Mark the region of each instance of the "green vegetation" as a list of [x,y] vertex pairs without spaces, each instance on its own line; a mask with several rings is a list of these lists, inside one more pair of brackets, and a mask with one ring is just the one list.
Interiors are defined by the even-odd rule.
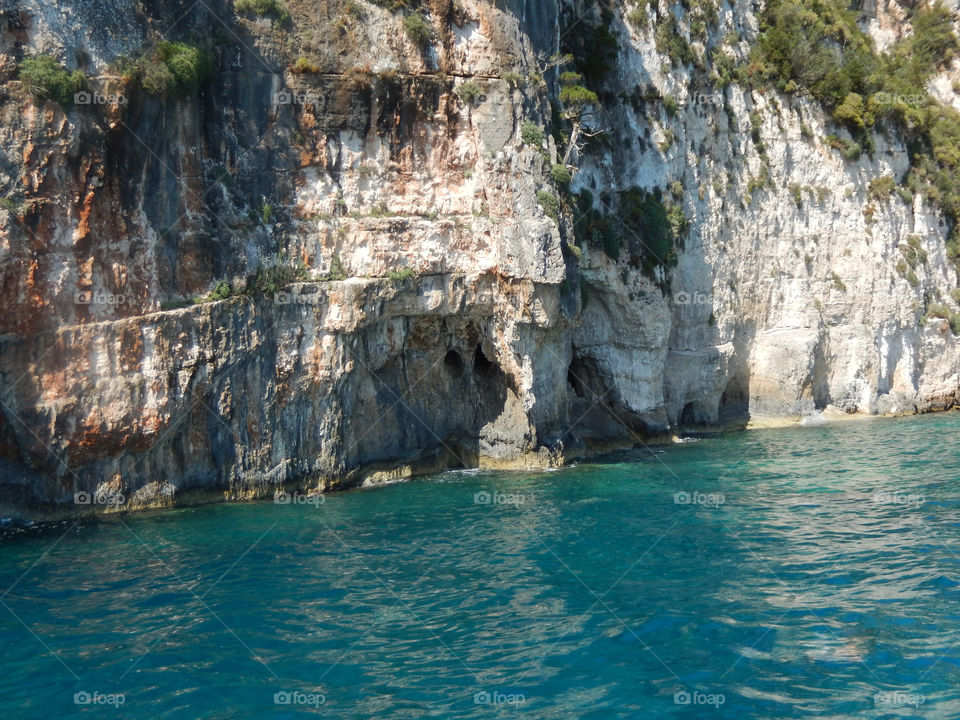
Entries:
[[343,266],[339,253],[334,252],[331,259],[330,269],[326,277],[326,280],[331,281],[340,281],[347,278],[347,274]]
[[598,100],[597,94],[579,85],[570,85],[562,87],[559,96],[560,101],[567,107],[577,108],[581,108],[588,105],[596,104]]
[[677,21],[672,12],[668,10],[665,16],[660,19],[654,35],[657,51],[669,57],[673,65],[691,65],[696,63],[696,57],[691,47],[682,34]]
[[263,266],[253,275],[248,278],[246,293],[253,297],[261,296],[266,297],[271,297],[295,282],[307,280],[309,276],[305,262],[301,261],[296,264],[287,263],[283,256],[277,256],[270,265]]
[[663,105],[664,109],[669,116],[675,116],[679,109],[679,105],[676,99],[670,95],[663,96]]
[[573,61],[584,79],[582,84],[591,88],[599,88],[613,68],[620,52],[618,37],[610,28],[614,26],[614,15],[607,3],[600,3],[600,23],[595,25],[586,20],[584,16],[578,16],[576,20],[576,29],[572,32],[570,27],[563,28],[562,35],[564,39],[563,61]]
[[928,263],[928,254],[921,244],[920,238],[914,235],[907,237],[907,243],[899,246],[901,252],[904,260],[911,270],[915,270],[919,265]]
[[544,134],[542,128],[532,121],[524,121],[521,127],[521,138],[524,143],[539,147],[543,144]]
[[162,41],[150,51],[133,60],[120,60],[119,69],[127,82],[139,82],[144,91],[153,95],[183,95],[193,91],[211,75],[212,63],[209,53],[203,49],[187,43]]
[[83,72],[79,70],[70,72],[52,57],[42,55],[22,59],[20,70],[20,80],[31,95],[38,100],[45,101],[56,101],[65,107],[73,104],[75,94],[83,90],[86,86],[86,78]]
[[509,87],[512,89],[516,89],[520,87],[524,84],[524,78],[520,73],[513,71],[507,71],[502,74],[502,79],[507,82]]
[[544,190],[537,191],[537,200],[545,214],[556,222],[559,222],[559,209],[560,207],[558,198],[551,192]]
[[620,219],[627,236],[632,262],[641,264],[644,270],[650,271],[657,266],[674,267],[677,261],[677,242],[686,234],[687,222],[679,206],[666,207],[658,194],[638,189],[632,189],[621,194],[620,203]]
[[667,205],[662,200],[660,192],[636,188],[619,193],[618,211],[603,213],[593,207],[593,197],[586,189],[579,194],[575,213],[574,230],[578,245],[588,244],[601,247],[607,256],[617,261],[625,248],[628,252],[630,265],[641,268],[652,278],[655,267],[674,267],[678,259],[677,250],[688,230],[688,221],[679,205]]
[[401,284],[416,277],[414,270],[408,267],[406,267],[399,270],[391,270],[386,273],[386,276],[388,280],[395,284]]
[[472,79],[459,85],[456,89],[456,93],[465,104],[472,107],[483,95],[483,91],[480,85]]
[[750,59],[749,75],[756,82],[769,82],[785,92],[803,91],[820,100],[835,119],[853,134],[851,141],[828,135],[828,144],[842,151],[847,160],[856,160],[862,152],[873,152],[872,131],[874,127],[894,126],[908,138],[911,165],[901,197],[910,202],[917,191],[924,194],[929,201],[940,206],[952,224],[947,248],[954,265],[960,267],[960,113],[935,102],[924,89],[933,73],[956,57],[960,44],[953,30],[950,11],[940,2],[921,2],[909,13],[913,32],[892,45],[886,53],[878,54],[869,38],[857,25],[857,13],[842,0],[772,0],[761,16],[761,33]]
[[313,63],[304,56],[299,56],[292,66],[290,67],[290,71],[295,74],[302,74],[307,73],[316,74],[321,72],[321,68],[317,64]]
[[673,130],[669,128],[663,129],[664,139],[659,144],[659,148],[662,153],[665,154],[672,148],[675,137]]
[[260,208],[260,219],[264,224],[269,225],[273,219],[274,209],[272,205],[268,203],[263,203]]
[[626,13],[626,19],[635,29],[640,30],[646,29],[649,24],[649,19],[647,13],[647,8],[649,4],[649,0],[640,0],[639,5]]
[[220,281],[208,295],[194,299],[192,304],[201,304],[223,300],[231,297],[234,293],[233,289],[227,281]]
[[893,191],[895,186],[895,181],[892,175],[885,175],[871,180],[868,186],[868,197],[874,200],[882,201],[889,198]]
[[234,8],[237,14],[246,15],[252,14],[263,17],[269,17],[279,24],[282,24],[289,20],[289,13],[285,5],[279,0],[235,0]]
[[620,238],[613,223],[609,217],[593,207],[594,203],[593,197],[589,190],[582,190],[578,196],[575,210],[574,231],[578,246],[582,246],[587,243],[600,248],[613,260],[619,259],[620,247]]
[[427,48],[433,39],[433,31],[432,27],[420,13],[414,12],[404,17],[403,22],[403,26],[406,33],[411,42],[418,47],[421,51]]
[[564,188],[570,184],[572,177],[570,170],[566,165],[560,164],[554,164],[551,169],[551,176],[555,183],[559,187]]

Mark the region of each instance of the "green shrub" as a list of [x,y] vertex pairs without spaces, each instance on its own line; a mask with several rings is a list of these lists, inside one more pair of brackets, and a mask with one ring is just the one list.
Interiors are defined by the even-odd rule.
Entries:
[[873,113],[868,110],[863,98],[861,95],[855,92],[850,92],[839,106],[834,110],[833,116],[839,122],[843,123],[854,130],[859,129],[863,129],[873,126],[875,119]]
[[572,108],[580,108],[598,103],[598,97],[596,93],[585,88],[579,85],[570,85],[562,88],[559,94],[559,99],[564,106]]
[[138,79],[142,87],[147,93],[155,95],[165,95],[186,94],[195,90],[211,74],[211,63],[209,55],[205,50],[187,43],[162,41],[151,52],[138,58],[128,70],[132,77]]
[[556,196],[551,192],[544,190],[537,191],[537,200],[546,215],[556,222],[559,222],[559,202]]
[[689,44],[682,35],[675,17],[669,9],[665,16],[659,23],[654,35],[656,47],[660,53],[668,56],[673,64],[682,66],[695,64],[696,58]]
[[237,14],[245,15],[250,14],[254,14],[263,17],[269,17],[279,24],[282,24],[289,20],[289,13],[285,5],[279,0],[235,0],[234,8]]
[[649,23],[647,12],[648,0],[641,0],[637,7],[627,12],[626,16],[627,20],[635,29],[640,30],[646,29]]
[[181,92],[194,89],[204,80],[210,69],[209,64],[209,58],[205,52],[198,47],[183,43],[171,42],[161,42],[158,46],[158,54],[160,58],[168,67],[173,78],[173,92]]
[[316,74],[322,70],[319,65],[313,63],[304,56],[300,56],[290,68],[291,72],[297,74],[302,74],[307,73]]
[[343,266],[339,253],[334,252],[331,259],[330,269],[327,275],[326,279],[332,281],[339,281],[347,278],[347,274]]
[[673,144],[675,137],[673,130],[669,128],[663,130],[664,136],[664,140],[659,143],[659,148],[662,153],[665,154],[670,150]]
[[268,203],[262,203],[260,210],[260,217],[261,221],[265,224],[270,224],[273,218],[274,210],[273,206]]
[[551,175],[555,183],[560,187],[565,187],[569,185],[572,179],[571,173],[568,167],[562,164],[554,164],[551,169]]
[[507,82],[509,87],[513,89],[516,89],[522,86],[524,82],[523,76],[519,73],[515,71],[507,71],[502,74],[502,79]]
[[423,51],[433,41],[433,30],[431,26],[421,14],[414,12],[404,17],[403,22],[403,26],[406,33],[411,42]]
[[194,299],[194,304],[201,304],[210,302],[214,302],[226,299],[233,295],[233,290],[230,284],[226,281],[220,281],[208,295]]
[[611,219],[607,217],[593,207],[593,196],[588,190],[582,190],[578,196],[574,214],[574,232],[578,245],[582,246],[587,243],[597,247],[601,247],[606,255],[615,261],[619,259],[621,243],[620,237]]
[[854,161],[858,160],[862,153],[862,148],[860,144],[853,140],[838,137],[834,134],[829,134],[824,138],[828,145],[833,148],[841,151],[845,158],[850,161]]
[[521,138],[524,143],[539,147],[543,144],[544,134],[542,128],[532,121],[524,121],[521,127]]
[[871,180],[868,185],[868,197],[875,200],[883,200],[889,198],[895,186],[895,181],[892,175],[885,175]]
[[664,109],[669,116],[675,116],[679,108],[679,104],[673,96],[669,95],[665,95],[663,98],[663,103]]
[[399,270],[393,270],[387,271],[386,276],[388,280],[395,284],[400,284],[412,279],[416,276],[414,270],[408,267],[406,267]]
[[83,90],[86,86],[86,78],[83,72],[79,70],[70,72],[53,58],[41,55],[22,59],[20,70],[20,80],[31,95],[38,100],[45,101],[54,101],[66,106],[73,104],[75,94]]
[[483,91],[481,87],[477,82],[471,80],[461,83],[456,89],[457,94],[466,105],[474,105],[483,95]]
[[910,268],[915,270],[920,264],[926,264],[928,260],[928,255],[925,249],[921,246],[920,239],[916,236],[909,236],[907,239],[907,244],[898,246],[901,252],[905,261]]
[[939,303],[931,303],[927,309],[927,316],[936,318],[949,319],[952,314],[950,310],[946,305]]
[[621,193],[619,218],[626,232],[627,241],[631,249],[631,262],[641,264],[644,270],[651,271],[657,266],[674,267],[677,262],[677,246],[682,237],[686,233],[688,222],[679,206],[667,207],[656,194],[636,188]]
[[287,262],[282,256],[278,256],[268,265],[263,266],[253,275],[248,278],[246,294],[254,297],[261,296],[270,297],[295,282],[306,280],[309,276],[306,265],[303,261],[293,265]]

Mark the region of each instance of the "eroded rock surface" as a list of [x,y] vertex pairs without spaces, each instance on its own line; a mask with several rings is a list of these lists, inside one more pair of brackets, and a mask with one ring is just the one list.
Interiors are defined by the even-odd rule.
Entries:
[[[317,490],[380,482],[449,466],[546,467],[595,450],[662,437],[681,428],[742,426],[749,420],[796,420],[811,413],[886,414],[951,408],[960,387],[960,347],[946,320],[919,320],[933,295],[949,305],[958,278],[946,255],[947,222],[926,199],[872,198],[870,180],[906,172],[906,139],[877,134],[875,152],[851,163],[821,139],[837,128],[814,101],[731,85],[718,94],[657,50],[652,28],[638,29],[616,11],[610,20],[620,49],[586,130],[606,135],[573,155],[572,196],[587,189],[602,211],[607,199],[635,187],[671,192],[689,224],[674,267],[640,268],[626,249],[616,260],[597,243],[577,242],[576,217],[566,205],[552,218],[537,193],[558,193],[550,168],[561,160],[549,131],[540,146],[523,139],[524,122],[548,126],[556,69],[543,66],[579,16],[596,23],[599,9],[578,2],[431,3],[422,7],[435,35],[423,52],[402,31],[402,15],[365,2],[289,2],[290,22],[236,16],[230,3],[50,3],[8,0],[0,36],[0,188],[7,199],[0,209],[0,495],[9,508],[71,504],[77,491],[123,494],[129,507],[170,505],[190,498],[270,496],[284,487]],[[163,98],[125,82],[116,62],[165,37],[210,37],[214,76],[194,92]],[[20,58],[44,52],[87,72],[101,92],[126,93],[125,102],[66,107],[33,99],[15,77]],[[710,37],[739,32],[742,58],[758,28],[753,3],[722,4]],[[881,47],[904,29],[894,5],[865,23]],[[942,102],[956,102],[951,65],[930,84]],[[911,278],[894,269],[912,252]],[[764,166],[771,175],[759,190],[751,186]],[[299,55],[314,65],[304,72],[290,68]]]

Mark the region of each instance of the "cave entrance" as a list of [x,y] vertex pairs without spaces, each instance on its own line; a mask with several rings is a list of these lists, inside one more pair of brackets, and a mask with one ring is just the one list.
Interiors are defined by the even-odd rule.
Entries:
[[450,349],[446,354],[443,361],[446,369],[453,375],[459,376],[463,372],[464,363],[462,357],[456,350]]
[[730,378],[720,399],[718,410],[718,420],[721,425],[745,425],[749,420],[749,384],[746,378],[736,375]]

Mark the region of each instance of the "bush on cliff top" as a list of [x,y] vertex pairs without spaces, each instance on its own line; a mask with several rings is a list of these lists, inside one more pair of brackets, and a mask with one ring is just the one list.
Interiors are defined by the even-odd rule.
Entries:
[[870,38],[857,26],[858,14],[843,0],[770,0],[761,16],[760,35],[750,57],[749,76],[754,83],[771,83],[784,92],[805,92],[820,100],[836,121],[846,126],[854,136],[852,142],[828,135],[828,142],[852,160],[859,158],[861,148],[871,152],[873,127],[884,122],[900,128],[906,138],[912,164],[906,180],[909,191],[924,193],[929,201],[939,206],[951,222],[951,234],[947,243],[949,255],[960,272],[960,113],[936,102],[924,89],[934,72],[951,61],[960,50],[960,42],[954,32],[951,12],[940,2],[923,2],[912,10],[909,18],[913,31],[882,54],[877,53]]
[[138,81],[146,92],[153,95],[182,95],[193,91],[211,75],[212,63],[208,51],[188,43],[163,41],[159,43],[153,50],[132,61],[126,61],[121,64],[121,70],[128,81]]
[[79,70],[71,72],[54,59],[48,56],[24,57],[20,69],[20,80],[34,98],[44,101],[55,101],[65,106],[73,103],[75,94],[83,90],[86,85],[86,78],[83,72]]
[[236,0],[234,7],[237,14],[254,14],[263,17],[269,17],[281,24],[285,22],[289,19],[289,13],[285,5],[279,0]]
[[433,38],[433,30],[431,26],[421,14],[414,12],[404,17],[403,24],[406,33],[408,37],[420,50],[424,50],[431,42]]

